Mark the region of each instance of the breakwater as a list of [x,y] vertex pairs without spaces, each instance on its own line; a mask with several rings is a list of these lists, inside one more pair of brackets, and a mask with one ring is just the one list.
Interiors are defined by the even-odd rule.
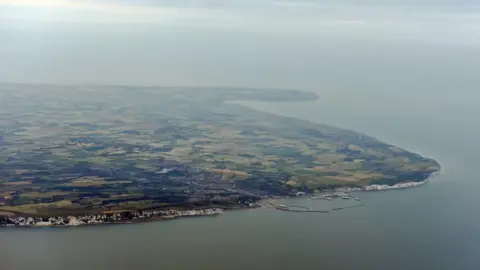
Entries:
[[293,212],[312,213],[329,213],[335,211],[339,211],[345,209],[360,207],[365,206],[365,204],[359,204],[348,206],[338,207],[327,210],[312,209],[308,207],[300,205],[289,205],[277,204],[269,199],[268,203],[269,202],[270,206],[276,209],[277,210],[289,212]]

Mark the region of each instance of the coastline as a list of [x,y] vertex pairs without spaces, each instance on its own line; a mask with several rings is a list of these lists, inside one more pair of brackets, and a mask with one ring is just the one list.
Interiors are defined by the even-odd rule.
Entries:
[[357,190],[352,190],[355,191],[377,191],[393,189],[401,189],[414,187],[423,185],[427,183],[432,179],[436,177],[441,173],[441,169],[437,170],[438,171],[433,172],[424,180],[416,182],[411,181],[409,182],[399,183],[391,186],[387,185],[369,185],[364,187]]
[[6,223],[0,223],[0,228],[18,228],[22,227],[31,228],[54,227],[73,227],[97,225],[130,224],[166,220],[170,220],[188,217],[211,216],[216,216],[222,214],[225,209],[217,208],[206,208],[208,209],[188,210],[175,210],[171,209],[163,210],[139,211],[118,213],[114,214],[97,214],[78,216],[56,217],[42,217],[12,216],[4,217],[2,221]]
[[[222,214],[224,211],[268,207],[274,207],[279,210],[272,201],[273,199],[290,198],[288,197],[276,197],[272,198],[264,198],[246,208],[212,208],[192,210],[175,210],[171,209],[163,210],[138,211],[113,214],[102,214],[77,216],[40,218],[16,216],[6,216],[3,220],[9,220],[10,223],[0,223],[0,228],[21,228],[64,227],[73,227],[99,225],[132,224],[159,221],[171,220],[188,217],[215,216]],[[425,180],[416,182],[405,182],[396,184],[391,186],[385,185],[370,185],[363,187],[350,188],[346,187],[338,188],[331,191],[334,192],[344,192],[342,193],[373,191],[380,191],[411,188],[424,185],[441,173],[441,169],[430,174]],[[296,211],[299,212],[323,212],[327,213],[331,211]],[[296,197],[312,196],[312,194],[304,194]],[[335,210],[339,210],[352,207],[344,207]]]
[[376,185],[378,184],[369,185],[362,187],[349,188],[347,187],[343,188],[339,188],[332,190],[335,192],[348,192],[371,191],[380,191],[396,189],[402,189],[411,188],[424,185],[424,184],[428,183],[431,179],[436,177],[441,173],[441,169],[437,170],[437,171],[430,173],[428,177],[421,181],[413,182],[415,181],[404,182],[393,185]]
[[[263,199],[258,203],[263,207],[272,207],[278,210],[294,212],[316,212],[327,213],[332,212],[323,210],[321,211],[312,210],[304,211],[303,210],[299,211],[288,209],[291,206],[285,205],[279,205],[275,204],[274,199],[295,198],[302,198],[318,199],[320,196],[325,198],[338,193],[356,200],[359,201],[359,199],[354,197],[348,193],[357,192],[384,191],[391,190],[412,188],[424,185],[428,183],[432,179],[436,177],[441,173],[441,168],[440,170],[431,173],[425,180],[421,181],[413,182],[414,181],[399,183],[391,186],[387,185],[368,185],[368,186],[352,188],[344,187],[333,189],[325,193],[325,191],[321,191],[311,194],[307,194],[297,195],[293,197],[280,197]],[[337,208],[331,210],[333,211],[362,206],[365,204],[360,204],[354,206]]]
[[[119,198],[108,200],[103,199],[105,187],[99,188],[101,192],[85,197],[88,199],[83,198],[77,194],[75,190],[78,183],[85,185],[99,185],[103,186],[106,182],[99,181],[105,174],[112,179],[116,179],[117,172],[113,172],[102,167],[94,169],[96,176],[92,177],[94,180],[89,179],[85,182],[84,175],[84,171],[92,169],[89,166],[85,165],[71,167],[69,163],[63,168],[59,168],[58,174],[54,174],[53,180],[59,178],[63,179],[61,174],[68,174],[72,170],[76,175],[72,178],[68,178],[65,183],[61,182],[61,190],[67,189],[67,194],[73,193],[72,198],[66,198],[66,194],[56,195],[56,198],[32,200],[32,204],[46,203],[33,210],[18,209],[18,212],[15,211],[0,213],[0,227],[5,226],[34,226],[38,227],[47,226],[74,226],[98,224],[132,223],[158,219],[161,220],[184,217],[185,216],[200,216],[211,215],[201,212],[204,207],[215,207],[216,205],[207,200],[205,204],[190,204],[185,198],[189,196],[182,196],[183,199],[179,200],[178,204],[158,204],[154,206],[147,200],[147,203],[136,207],[127,206],[121,207],[116,207],[113,209],[121,209],[122,214],[111,213],[107,212],[108,207],[89,208],[93,200],[100,201],[101,206],[105,200],[111,203],[121,202],[125,199]],[[278,92],[271,89],[260,95],[253,89],[235,89],[215,89],[211,90],[205,89],[206,93],[210,95],[206,101],[214,101],[215,104],[222,103],[233,103],[239,106],[224,107],[222,106],[216,110],[208,111],[208,117],[216,117],[222,114],[221,123],[232,123],[231,118],[239,118],[242,125],[247,126],[246,130],[246,134],[253,137],[259,134],[256,129],[252,129],[248,124],[248,117],[254,119],[258,118],[263,121],[276,123],[273,128],[267,131],[276,139],[290,139],[295,140],[307,138],[312,139],[317,137],[331,139],[336,142],[338,140],[343,143],[340,148],[335,147],[335,153],[342,152],[347,156],[353,151],[348,143],[355,143],[359,141],[364,144],[365,149],[372,149],[379,152],[386,151],[390,153],[393,149],[386,149],[389,145],[381,142],[372,137],[349,130],[333,127],[321,124],[315,124],[309,121],[270,113],[247,106],[241,104],[242,101],[253,100],[274,102],[289,101],[310,101],[318,99],[318,94],[312,93],[289,90],[285,90]],[[398,148],[394,148],[398,155],[407,158],[412,156],[412,162],[426,163],[421,167],[414,167],[401,171],[401,173],[409,172],[399,177],[399,171],[392,166],[383,164],[389,169],[385,174],[381,172],[381,176],[363,177],[361,179],[370,179],[375,178],[376,183],[394,184],[393,186],[385,185],[376,185],[360,186],[369,182],[363,182],[360,184],[354,180],[347,180],[339,178],[336,182],[319,183],[318,187],[326,189],[322,191],[312,188],[308,188],[308,185],[285,185],[289,176],[296,173],[296,171],[291,171],[287,172],[281,171],[277,172],[261,171],[266,167],[260,163],[258,170],[261,173],[254,172],[252,178],[248,183],[243,186],[241,184],[228,186],[227,193],[224,197],[228,199],[230,195],[234,200],[230,201],[233,209],[242,208],[241,202],[235,196],[250,196],[243,206],[249,208],[260,206],[258,203],[267,198],[273,198],[277,195],[283,197],[292,197],[323,192],[338,191],[350,192],[357,191],[371,191],[407,188],[425,184],[431,176],[426,175],[432,171],[432,168],[438,169],[434,160],[424,158],[420,156]],[[187,158],[184,165],[180,165],[177,173],[175,166],[168,163],[167,160],[163,164],[162,170],[154,172],[141,169],[132,173],[130,181],[112,181],[107,183],[112,184],[119,184],[117,193],[122,194],[127,190],[137,189],[139,194],[143,194],[143,190],[139,186],[143,185],[146,179],[157,179],[152,185],[156,188],[160,188],[164,180],[174,181],[181,180],[182,182],[181,186],[185,188],[181,193],[185,193],[190,194],[192,189],[200,189],[203,198],[210,198],[218,195],[217,190],[221,190],[225,188],[222,181],[215,189],[210,189],[212,177],[220,181],[226,175],[224,171],[215,175],[200,175],[196,177],[195,173],[189,173],[188,168],[191,159]],[[26,181],[11,181],[16,182],[14,186],[7,188],[8,192],[3,196],[4,202],[8,202],[8,206],[16,206],[26,204],[27,200],[22,201],[22,194],[32,189],[32,182]],[[274,150],[263,151],[255,158],[260,160],[268,155],[274,155],[277,160],[294,155],[302,156],[295,158],[296,162],[300,163],[300,168],[306,167],[302,160],[304,155],[298,155],[297,151],[291,152],[292,147],[279,147],[275,144],[265,144]],[[298,127],[299,133],[286,134],[284,138],[273,136],[279,130],[292,127],[293,126]],[[16,173],[15,166],[24,167],[21,157],[13,159],[11,172],[12,180]],[[256,190],[256,179],[266,178],[269,186],[263,187],[266,190]],[[302,147],[310,149],[324,149],[316,146],[319,142],[314,143],[312,147],[307,140]],[[370,164],[371,166],[365,166],[365,170],[369,172],[375,172],[378,164]],[[156,149],[157,146],[150,148],[150,144],[146,144],[146,151],[158,152],[165,151]],[[72,201],[84,207],[81,211],[70,206]],[[85,139],[75,139],[71,143],[77,145],[82,145]],[[313,166],[319,165],[315,158],[309,160],[305,162]],[[48,189],[55,190],[59,182],[52,181],[52,185],[49,184]],[[372,159],[372,161],[381,161],[385,158],[382,154]],[[131,146],[125,147],[126,150],[116,150],[109,154],[116,153],[118,151],[127,153]],[[222,210],[231,210],[226,204],[220,203]],[[156,207],[172,207],[179,210],[168,209],[156,210]],[[164,212],[177,211],[175,214],[164,213],[160,214],[154,213],[158,211]],[[162,174],[171,170],[173,171],[172,176],[165,176]],[[60,209],[66,211],[50,211],[44,207],[50,207],[53,209]],[[188,211],[200,211],[196,214],[181,214]],[[189,101],[190,95],[185,92],[182,97]],[[354,155],[346,163],[357,162]],[[153,215],[143,216],[143,213],[148,211],[153,212]],[[130,167],[118,168],[119,171],[125,170],[131,171]],[[216,160],[211,161],[209,157],[209,160],[204,162],[208,165],[211,162],[216,163]],[[65,217],[70,214],[70,215],[76,215],[84,214],[84,216]],[[146,207],[151,207],[151,210],[138,210]],[[197,110],[191,112],[194,118],[196,116]],[[233,114],[228,116],[224,116],[225,111]],[[133,148],[132,152],[136,154],[139,149]],[[395,184],[393,183],[411,180],[411,182],[406,182]],[[235,153],[235,157],[240,156],[241,152]],[[59,204],[46,204],[51,202],[59,202]],[[156,163],[148,166],[157,167]],[[99,148],[105,147],[101,142]],[[273,165],[278,167],[282,169],[282,165]],[[189,119],[183,116],[182,121]],[[415,175],[409,174],[412,169]],[[203,155],[198,159],[203,161]],[[333,169],[334,173],[338,174],[337,170]],[[197,181],[193,187],[192,185],[193,181]],[[68,182],[68,187],[62,186]],[[46,145],[52,143],[47,140]],[[71,203],[68,205],[61,205],[64,203]],[[249,177],[250,172],[247,172],[247,178]],[[137,181],[142,184],[137,186]],[[166,166],[170,166],[164,172]],[[235,171],[234,178],[238,174]],[[184,210],[192,208],[196,210]],[[87,126],[86,131],[91,129]],[[185,155],[178,156],[185,158]],[[109,162],[114,161],[113,157]],[[69,140],[67,145],[71,145]],[[315,153],[312,157],[317,157]],[[422,178],[428,176],[426,180]],[[187,145],[192,144],[188,141]],[[250,166],[254,163],[248,163]],[[253,168],[256,170],[256,164]],[[257,144],[252,147],[256,148]],[[161,200],[165,199],[160,196]],[[9,192],[13,192],[14,196]],[[177,185],[179,181],[174,184]]]

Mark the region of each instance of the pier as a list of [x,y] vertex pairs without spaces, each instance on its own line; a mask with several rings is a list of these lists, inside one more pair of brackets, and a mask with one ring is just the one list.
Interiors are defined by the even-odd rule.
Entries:
[[332,192],[328,193],[324,193],[320,195],[308,197],[313,200],[330,200],[335,198],[339,198],[347,200],[352,199],[358,201],[360,201],[359,198],[353,197],[350,193],[342,192]]

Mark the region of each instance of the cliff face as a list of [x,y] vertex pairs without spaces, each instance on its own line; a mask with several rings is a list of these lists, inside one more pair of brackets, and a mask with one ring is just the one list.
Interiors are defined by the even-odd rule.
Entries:
[[20,216],[0,218],[0,226],[32,227],[47,226],[78,226],[83,225],[106,224],[132,222],[139,222],[156,218],[163,218],[167,219],[184,217],[201,216],[210,216],[222,214],[223,210],[219,208],[208,208],[210,209],[188,210],[175,210],[171,209],[167,210],[158,210],[144,211],[126,212],[113,214],[93,215],[58,217],[24,217]]

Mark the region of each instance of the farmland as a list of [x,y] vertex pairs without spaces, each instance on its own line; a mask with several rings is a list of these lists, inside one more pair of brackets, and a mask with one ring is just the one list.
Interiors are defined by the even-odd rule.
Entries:
[[285,196],[300,191],[307,192],[341,186],[362,186],[372,184],[394,184],[409,181],[421,181],[440,167],[435,161],[382,142],[369,136],[333,127],[256,111],[227,101],[244,100],[285,101],[308,101],[318,98],[313,94],[290,90],[226,88],[184,88],[105,86],[72,86],[0,84],[0,163],[0,212],[35,215],[59,215],[119,212],[146,209],[172,208],[233,207],[273,195]]

